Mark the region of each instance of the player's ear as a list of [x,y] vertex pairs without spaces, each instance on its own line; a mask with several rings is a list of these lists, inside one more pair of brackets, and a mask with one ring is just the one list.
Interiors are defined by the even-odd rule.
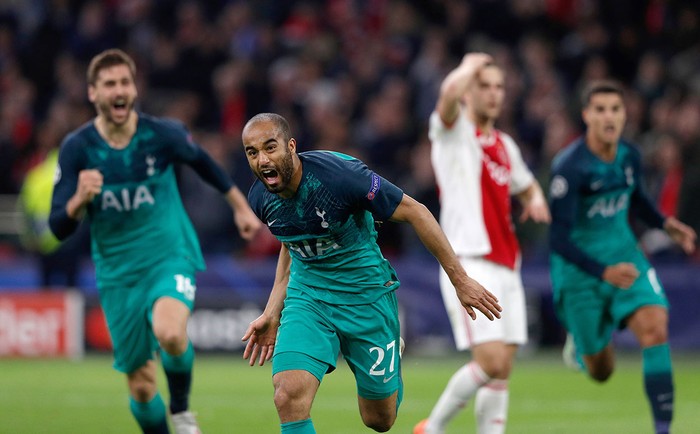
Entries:
[[292,153],[296,153],[296,141],[294,138],[290,138],[287,145],[288,146],[288,150]]
[[584,124],[588,125],[588,113],[587,106],[586,106],[582,108],[581,112],[581,116],[583,120]]
[[88,85],[88,98],[91,103],[94,103],[96,98],[96,89],[94,85]]

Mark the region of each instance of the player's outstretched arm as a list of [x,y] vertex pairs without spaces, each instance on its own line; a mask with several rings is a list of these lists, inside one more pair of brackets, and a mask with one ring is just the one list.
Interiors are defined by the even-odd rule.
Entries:
[[536,180],[534,180],[527,189],[517,195],[520,202],[522,204],[523,210],[519,218],[521,222],[531,219],[535,222],[540,223],[551,223],[551,216],[547,202],[540,186]]
[[694,253],[697,239],[697,235],[693,228],[683,223],[674,217],[668,217],[664,223],[664,229],[674,241],[683,249],[686,254],[690,254]]
[[281,313],[286,295],[286,290],[289,280],[291,260],[288,250],[283,244],[279,256],[274,284],[264,312],[257,318],[251,322],[241,341],[247,341],[246,347],[244,351],[243,358],[249,360],[250,366],[253,366],[258,358],[260,367],[273,356],[277,333],[280,321]]
[[255,236],[261,227],[261,223],[250,207],[243,193],[235,185],[228,190],[226,194],[226,199],[234,212],[234,220],[239,232],[240,236],[244,239],[249,241]]
[[442,230],[432,214],[425,206],[409,196],[404,194],[403,198],[390,219],[396,221],[408,222],[414,229],[422,242],[426,247],[436,258],[446,272],[455,288],[458,297],[472,319],[476,319],[475,309],[480,311],[491,320],[500,317],[501,308],[496,297],[477,282],[468,276]]

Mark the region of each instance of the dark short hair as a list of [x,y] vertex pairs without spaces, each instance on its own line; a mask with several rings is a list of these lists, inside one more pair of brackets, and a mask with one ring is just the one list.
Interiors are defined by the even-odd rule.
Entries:
[[290,127],[288,121],[282,116],[278,114],[274,113],[259,113],[251,118],[246,124],[243,129],[245,129],[251,125],[260,122],[271,122],[276,125],[276,126],[286,142],[290,140],[292,136]]
[[583,108],[587,107],[590,102],[593,95],[601,93],[613,93],[619,95],[621,98],[624,97],[624,92],[622,86],[616,81],[608,79],[602,80],[595,80],[587,84],[583,90],[581,96],[581,103]]
[[132,78],[135,78],[136,72],[136,67],[132,58],[125,52],[119,49],[108,49],[93,57],[88,67],[87,74],[87,81],[89,85],[93,85],[96,83],[99,72],[103,69],[119,65],[126,65],[129,69],[132,75]]

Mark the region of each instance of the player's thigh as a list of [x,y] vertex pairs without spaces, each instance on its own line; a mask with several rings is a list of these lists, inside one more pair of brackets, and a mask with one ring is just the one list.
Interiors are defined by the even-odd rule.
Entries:
[[475,345],[496,341],[511,344],[522,345],[527,342],[527,325],[525,295],[519,272],[486,260],[482,258],[469,258],[461,257],[461,262],[468,274],[497,297],[503,309],[501,320],[492,321],[478,312],[476,321],[471,319],[457,297],[455,289],[444,270],[440,269],[440,285],[445,307],[449,317],[457,349],[462,350],[468,349]]
[[619,323],[613,316],[611,312],[612,299],[616,289],[594,277],[585,275],[579,275],[574,278],[567,280],[566,284],[558,289],[559,295],[557,302],[557,312],[562,322],[566,325],[567,331],[573,335],[577,351],[582,355],[591,355],[596,354],[603,350],[611,340],[613,332],[618,327]]
[[337,357],[340,350],[340,342],[333,323],[333,315],[330,306],[307,297],[292,289],[288,289],[279,329],[272,362],[274,375],[280,372],[291,370],[302,370],[312,373],[320,382],[326,373],[333,371],[336,367]]
[[373,303],[365,305],[349,306],[340,306],[334,322],[340,336],[342,353],[355,376],[358,395],[368,400],[383,400],[398,392],[400,402],[402,389],[400,354],[400,326],[398,318],[398,305],[395,292],[391,291]]
[[386,398],[377,400],[370,400],[358,395],[358,404],[361,416],[363,421],[366,425],[375,429],[380,426],[382,430],[389,429],[394,423],[396,419],[400,390]]
[[153,358],[158,345],[151,331],[149,322],[150,306],[149,289],[139,282],[132,286],[100,286],[100,299],[112,341],[114,360],[114,368],[125,373],[130,373],[141,367],[149,360]]
[[658,306],[666,310],[668,309],[668,301],[663,287],[657,276],[654,268],[649,266],[645,261],[641,261],[635,264],[642,272],[630,288],[626,290],[618,290],[615,294],[611,308],[612,315],[617,322],[621,327],[625,325],[629,317],[641,308],[645,306]]

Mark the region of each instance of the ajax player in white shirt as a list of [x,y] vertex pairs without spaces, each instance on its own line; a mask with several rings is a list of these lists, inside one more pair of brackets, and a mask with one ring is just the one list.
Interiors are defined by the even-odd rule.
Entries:
[[472,322],[454,295],[454,290],[445,273],[441,269],[440,286],[458,350],[471,350],[472,359],[453,375],[428,418],[417,423],[413,434],[443,434],[449,421],[476,396],[474,404],[478,434],[504,433],[508,403],[508,380],[518,347],[527,341],[526,310],[523,286],[520,275],[520,251],[511,216],[511,195],[516,195],[523,207],[521,221],[530,218],[537,222],[550,223],[550,213],[542,190],[523,160],[518,147],[511,137],[494,127],[504,101],[504,73],[486,53],[470,53],[465,55],[460,65],[448,74],[441,85],[439,98],[430,119],[429,134],[432,145],[432,161],[440,193],[441,212],[440,221],[443,229],[466,270],[497,297],[503,309],[502,319],[492,322],[480,317]]

